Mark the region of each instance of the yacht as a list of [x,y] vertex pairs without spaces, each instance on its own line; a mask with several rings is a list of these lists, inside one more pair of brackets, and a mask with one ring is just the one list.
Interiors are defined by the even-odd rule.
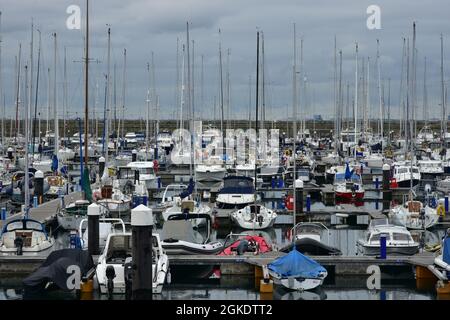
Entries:
[[35,220],[27,218],[22,218],[10,221],[4,225],[0,237],[0,255],[17,255],[30,256],[41,255],[52,250],[55,242],[54,238],[48,235],[43,225],[39,222]]
[[216,200],[216,207],[223,209],[235,209],[233,208],[241,209],[255,202],[255,198],[254,179],[250,177],[236,176],[229,176],[224,178],[224,184],[222,189],[218,192]]
[[235,224],[244,229],[255,230],[265,229],[272,227],[276,219],[277,215],[275,212],[269,209],[264,206],[257,204],[251,204],[241,209],[239,209],[231,213],[231,219]]
[[[132,255],[132,234],[128,232],[126,233],[112,233],[108,235],[105,248],[101,256],[99,257],[96,269],[96,277],[100,291],[103,295],[108,293],[115,294],[119,293],[121,294],[125,293],[127,285],[125,275],[126,268],[131,265]],[[153,293],[161,293],[163,285],[165,281],[168,270],[169,262],[168,257],[162,247],[159,235],[154,233],[152,236],[153,249],[152,258],[152,285]],[[111,266],[114,271],[115,277],[110,280],[107,276]]]
[[429,206],[428,205],[424,206],[422,202],[410,200],[403,205],[398,205],[390,209],[389,216],[391,220],[394,224],[399,225],[405,227],[409,229],[427,229],[431,228],[436,225],[439,221],[439,216],[436,209]]
[[413,255],[418,252],[419,244],[413,240],[410,232],[405,227],[392,225],[388,223],[388,218],[384,219],[375,219],[371,221],[368,229],[365,234],[365,238],[357,240],[357,252],[366,255],[380,255],[380,235],[386,235],[386,250],[387,254]]

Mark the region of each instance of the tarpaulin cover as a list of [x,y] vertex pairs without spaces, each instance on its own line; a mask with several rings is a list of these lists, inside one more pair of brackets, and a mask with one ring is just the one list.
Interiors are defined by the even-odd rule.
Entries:
[[281,275],[281,277],[293,277],[314,278],[318,278],[320,274],[326,272],[325,268],[315,261],[308,257],[302,254],[294,248],[290,253],[273,261],[272,263],[268,264],[268,269],[277,273]]
[[443,252],[443,261],[447,263],[448,264],[450,264],[450,237],[446,237],[444,241],[442,252]]
[[53,251],[47,258],[38,270],[23,280],[24,289],[29,291],[34,292],[44,289],[47,283],[51,282],[64,291],[70,291],[67,285],[67,280],[72,274],[67,272],[67,267],[74,265],[78,266],[80,269],[80,276],[85,275],[94,265],[92,257],[88,252],[80,249],[63,249],[61,250]]

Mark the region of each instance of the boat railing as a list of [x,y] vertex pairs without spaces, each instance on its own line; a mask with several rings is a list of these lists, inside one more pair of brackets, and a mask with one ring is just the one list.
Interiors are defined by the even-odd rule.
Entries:
[[327,234],[327,244],[329,245],[331,233],[329,229],[323,223],[319,222],[299,222],[293,227],[292,227],[290,231],[291,239],[294,239],[297,234],[296,232],[298,227],[305,226],[319,226],[326,230]]
[[[113,227],[118,224],[120,224],[122,228],[122,233],[126,233],[126,229],[125,224],[122,219],[118,218],[101,218],[100,217],[99,222],[114,222],[116,223],[111,223]],[[80,221],[79,229],[78,231],[80,237],[82,234],[83,229],[83,225],[89,220],[85,218]],[[85,227],[84,229],[86,229]]]

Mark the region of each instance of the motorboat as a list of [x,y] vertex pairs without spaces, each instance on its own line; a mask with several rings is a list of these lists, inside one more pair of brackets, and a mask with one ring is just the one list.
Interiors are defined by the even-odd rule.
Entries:
[[205,220],[205,215],[211,215],[212,209],[207,205],[201,203],[192,199],[187,198],[175,197],[173,205],[164,210],[162,214],[164,221],[168,221],[171,216],[188,213],[189,213],[198,217],[191,220],[193,227],[199,227],[204,225],[206,221]]
[[255,202],[255,198],[254,179],[250,177],[236,176],[229,176],[224,178],[224,185],[219,191],[216,198],[216,207],[223,209],[233,209],[235,208],[240,209],[245,207],[250,204]]
[[131,162],[127,164],[126,168],[127,168],[132,171],[124,175],[123,171],[125,168],[119,168],[119,179],[124,179],[134,178],[137,176],[140,178],[135,180],[139,180],[140,182],[144,182],[147,189],[156,188],[158,187],[158,178],[155,173],[154,168],[154,163],[151,161],[137,161],[135,162]]
[[[125,224],[122,219],[118,218],[103,218],[103,217],[99,219],[99,248],[103,249],[106,245],[107,240],[109,235],[115,233],[126,233],[126,228]],[[84,249],[88,249],[88,234],[89,236],[88,227],[88,219],[81,219],[76,236],[80,238],[80,247]]]
[[201,182],[202,181],[215,181],[220,182],[224,178],[226,173],[226,169],[221,165],[215,164],[202,164],[196,166],[196,173],[197,181]]
[[439,216],[436,209],[431,207],[428,205],[424,206],[422,202],[410,200],[406,202],[402,205],[398,205],[390,209],[389,216],[391,220],[394,224],[399,225],[405,227],[409,229],[427,229],[431,228],[436,225],[439,221]]
[[[131,267],[132,259],[132,234],[128,232],[126,233],[112,233],[108,235],[105,248],[101,256],[100,255],[96,269],[96,279],[98,283],[101,294],[124,294],[126,291],[127,281],[125,275],[127,267]],[[165,281],[169,265],[169,260],[167,255],[162,247],[160,238],[158,234],[154,233],[152,235],[153,250],[152,255],[152,289],[153,293],[161,293],[163,285]],[[113,279],[107,277],[113,272],[115,276]]]
[[61,195],[65,195],[66,193],[67,182],[65,178],[63,176],[59,175],[50,175],[52,176],[47,176],[45,179],[47,182],[49,186],[49,190],[46,192],[46,196],[51,197],[58,197]]
[[276,219],[277,215],[274,211],[269,209],[262,205],[258,204],[250,204],[243,208],[232,212],[230,216],[232,221],[237,225],[243,229],[256,230],[264,229],[272,227]]
[[404,161],[402,162],[396,162],[392,165],[394,165],[393,175],[393,179],[399,187],[409,188],[412,182],[413,187],[417,185],[421,178],[421,174],[417,166],[411,166],[409,161]]
[[211,222],[211,216],[207,214],[201,216],[208,221],[208,233],[205,239],[202,239],[201,235],[196,234],[189,220],[199,218],[199,215],[195,214],[179,214],[177,215],[171,215],[168,220],[164,222],[162,231],[161,232],[162,246],[168,255],[204,254],[216,254],[223,250],[223,245],[220,241],[209,242]]
[[[292,243],[279,250],[282,252],[288,253],[295,246],[296,250],[304,254],[317,256],[318,255],[342,255],[342,252],[337,248],[330,246],[330,231],[325,225],[319,222],[300,222],[293,227],[290,231],[290,238],[292,239]],[[326,236],[326,243],[324,239]]]
[[338,173],[335,175],[334,186],[335,195],[336,199],[355,200],[361,200],[364,198],[365,190],[364,191],[361,175],[355,173],[351,174],[345,173]]
[[380,255],[380,245],[381,247],[380,238],[384,234],[386,237],[386,253],[389,254],[412,255],[418,252],[419,244],[413,240],[411,234],[406,227],[392,225],[388,223],[388,218],[382,219],[373,219],[370,223],[364,239],[359,239],[357,242],[357,252],[366,255]]
[[419,160],[418,163],[419,171],[422,177],[426,175],[430,176],[439,176],[443,174],[444,172],[442,161],[438,160]]
[[65,249],[56,250],[51,252],[40,267],[22,281],[24,290],[24,296],[37,299],[43,298],[39,295],[48,290],[58,289],[69,292],[73,290],[70,279],[73,273],[67,272],[68,268],[72,266],[76,266],[79,268],[81,278],[85,277],[92,271],[96,269],[92,257],[87,250],[65,248]]
[[0,255],[21,255],[28,256],[41,255],[53,249],[55,241],[52,237],[48,235],[42,223],[25,217],[20,219],[15,219],[6,223],[3,227],[0,237]]
[[302,254],[294,248],[289,253],[276,259],[267,265],[267,269],[275,284],[280,285],[288,289],[301,291],[314,289],[322,285],[328,274],[326,269],[314,260]]
[[77,200],[68,204],[63,208],[61,208],[57,214],[57,219],[58,223],[62,229],[69,230],[77,230],[79,226],[81,221],[87,216],[87,211],[90,204],[89,200]]
[[122,192],[119,188],[119,184],[117,180],[114,179],[113,186],[104,186],[99,189],[93,192],[94,197],[99,205],[106,207],[111,217],[119,217],[130,214],[131,204],[132,198]]

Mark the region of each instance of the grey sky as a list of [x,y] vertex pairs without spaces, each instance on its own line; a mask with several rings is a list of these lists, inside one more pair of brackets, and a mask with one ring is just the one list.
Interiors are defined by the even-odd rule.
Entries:
[[[155,58],[156,91],[160,98],[160,104],[164,118],[173,118],[180,105],[175,105],[175,90],[176,78],[175,67],[177,36],[184,44],[186,21],[191,22],[191,37],[195,42],[195,106],[197,113],[210,118],[213,114],[213,101],[219,97],[218,64],[219,27],[222,31],[223,64],[225,77],[228,47],[230,51],[231,104],[233,117],[247,117],[249,98],[248,78],[252,76],[252,109],[254,105],[254,82],[256,71],[256,28],[264,31],[268,117],[280,120],[287,118],[287,113],[291,114],[292,80],[293,22],[296,22],[299,50],[300,38],[304,38],[304,70],[308,79],[308,99],[307,114],[320,114],[329,119],[333,111],[333,66],[334,38],[336,34],[338,48],[343,50],[343,79],[350,84],[350,95],[354,94],[354,43],[359,42],[360,57],[371,57],[371,108],[374,115],[378,114],[377,78],[375,61],[376,53],[376,38],[381,39],[381,75],[383,79],[392,78],[391,93],[392,113],[397,116],[396,108],[399,98],[399,85],[403,36],[412,37],[412,21],[417,21],[417,42],[418,56],[417,79],[419,115],[422,116],[423,60],[426,55],[428,62],[428,93],[431,116],[437,117],[439,113],[440,93],[440,33],[444,34],[445,74],[448,80],[448,63],[450,59],[450,21],[447,16],[450,11],[450,3],[445,0],[428,1],[388,0],[379,1],[351,0],[328,1],[320,0],[152,0],[95,0],[90,4],[91,40],[91,58],[101,61],[90,65],[90,88],[92,107],[95,96],[95,86],[98,81],[98,111],[103,109],[104,80],[103,75],[106,71],[107,23],[112,25],[112,63],[117,65],[117,105],[122,104],[122,49],[127,48],[127,118],[144,117],[148,78],[146,68],[153,50]],[[14,58],[22,42],[22,59],[29,60],[30,26],[32,16],[36,27],[42,31],[43,50],[39,102],[42,113],[47,101],[47,67],[53,67],[53,45],[51,33],[58,32],[58,106],[62,98],[63,46],[67,47],[70,117],[83,114],[83,87],[82,64],[74,61],[81,61],[83,54],[83,30],[67,30],[66,25],[66,8],[73,3],[82,9],[83,29],[85,1],[73,0],[2,0],[0,7],[2,14],[2,77],[8,117],[14,112]],[[381,30],[368,30],[366,26],[366,8],[373,3],[381,7]],[[200,70],[201,56],[204,55],[204,105],[202,110],[201,102]],[[35,41],[35,60],[37,57],[37,41]]]

